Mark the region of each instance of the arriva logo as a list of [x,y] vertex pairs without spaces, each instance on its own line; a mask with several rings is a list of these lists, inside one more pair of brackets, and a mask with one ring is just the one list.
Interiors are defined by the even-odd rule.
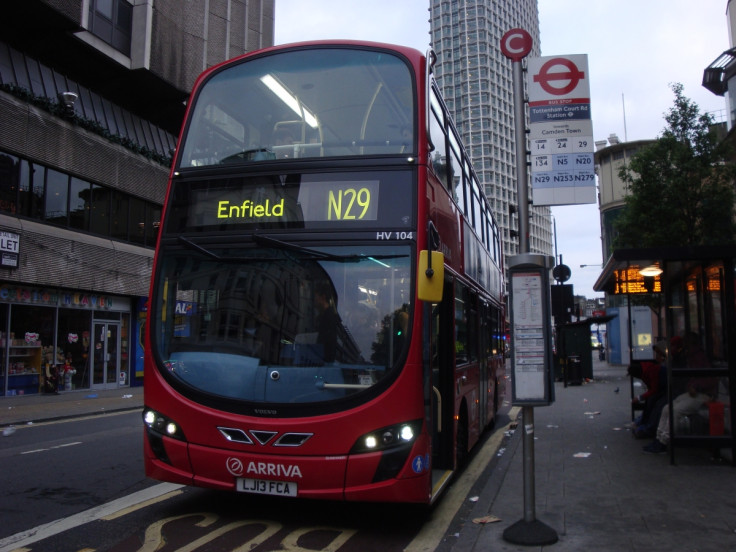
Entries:
[[226,460],[226,467],[229,472],[236,477],[242,475],[244,467],[242,461],[236,458],[230,457]]
[[255,462],[251,461],[248,465],[247,472],[249,474],[264,476],[283,476],[281,477],[303,478],[302,474],[298,465],[288,465],[259,462]]

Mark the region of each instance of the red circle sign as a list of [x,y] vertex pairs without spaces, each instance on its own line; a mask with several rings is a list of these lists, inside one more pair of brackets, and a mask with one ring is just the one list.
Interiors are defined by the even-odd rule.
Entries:
[[500,43],[502,52],[505,56],[515,61],[519,61],[525,57],[530,53],[533,44],[533,40],[531,36],[525,29],[519,28],[513,28],[505,33],[501,39]]
[[[577,66],[569,59],[560,57],[551,59],[542,66],[538,74],[533,76],[533,81],[539,83],[543,90],[549,94],[558,95],[566,95],[573,91],[577,86],[580,80],[585,78],[584,72],[579,70]],[[557,66],[561,66],[565,69],[562,71],[553,72],[552,69]],[[554,86],[550,83],[554,81],[560,81],[564,84],[560,86]]]

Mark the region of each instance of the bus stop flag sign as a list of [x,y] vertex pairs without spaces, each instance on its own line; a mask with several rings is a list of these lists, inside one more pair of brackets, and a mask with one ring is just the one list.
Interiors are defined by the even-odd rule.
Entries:
[[596,203],[594,161],[594,146],[590,106],[590,92],[587,54],[529,58],[527,78],[529,100],[532,188],[534,205],[563,205]]
[[503,36],[500,44],[502,52],[505,56],[513,61],[520,61],[530,53],[533,45],[533,40],[531,36],[525,29],[519,28],[513,28],[506,32]]

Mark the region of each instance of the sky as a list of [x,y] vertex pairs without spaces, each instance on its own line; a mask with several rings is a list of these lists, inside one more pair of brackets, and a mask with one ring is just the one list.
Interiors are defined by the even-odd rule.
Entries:
[[[595,142],[616,134],[622,142],[657,138],[666,126],[664,116],[673,105],[672,83],[682,83],[684,95],[698,105],[701,112],[711,112],[719,121],[725,118],[726,100],[701,87],[703,70],[730,46],[726,16],[727,0],[539,0],[541,56],[588,54],[592,122]],[[275,0],[275,44],[281,44],[305,40],[332,39],[361,39],[412,46],[424,52],[429,44],[429,0]],[[603,263],[598,206],[592,205],[554,206],[552,212],[555,220],[557,252],[571,270],[574,293],[591,298],[604,296],[592,289]]]

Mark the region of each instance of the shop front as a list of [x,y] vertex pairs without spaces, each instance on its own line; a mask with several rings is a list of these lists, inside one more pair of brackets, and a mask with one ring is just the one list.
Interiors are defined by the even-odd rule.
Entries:
[[130,386],[130,370],[131,298],[76,291],[29,287],[0,282],[0,396],[11,396],[91,389],[111,389]]

